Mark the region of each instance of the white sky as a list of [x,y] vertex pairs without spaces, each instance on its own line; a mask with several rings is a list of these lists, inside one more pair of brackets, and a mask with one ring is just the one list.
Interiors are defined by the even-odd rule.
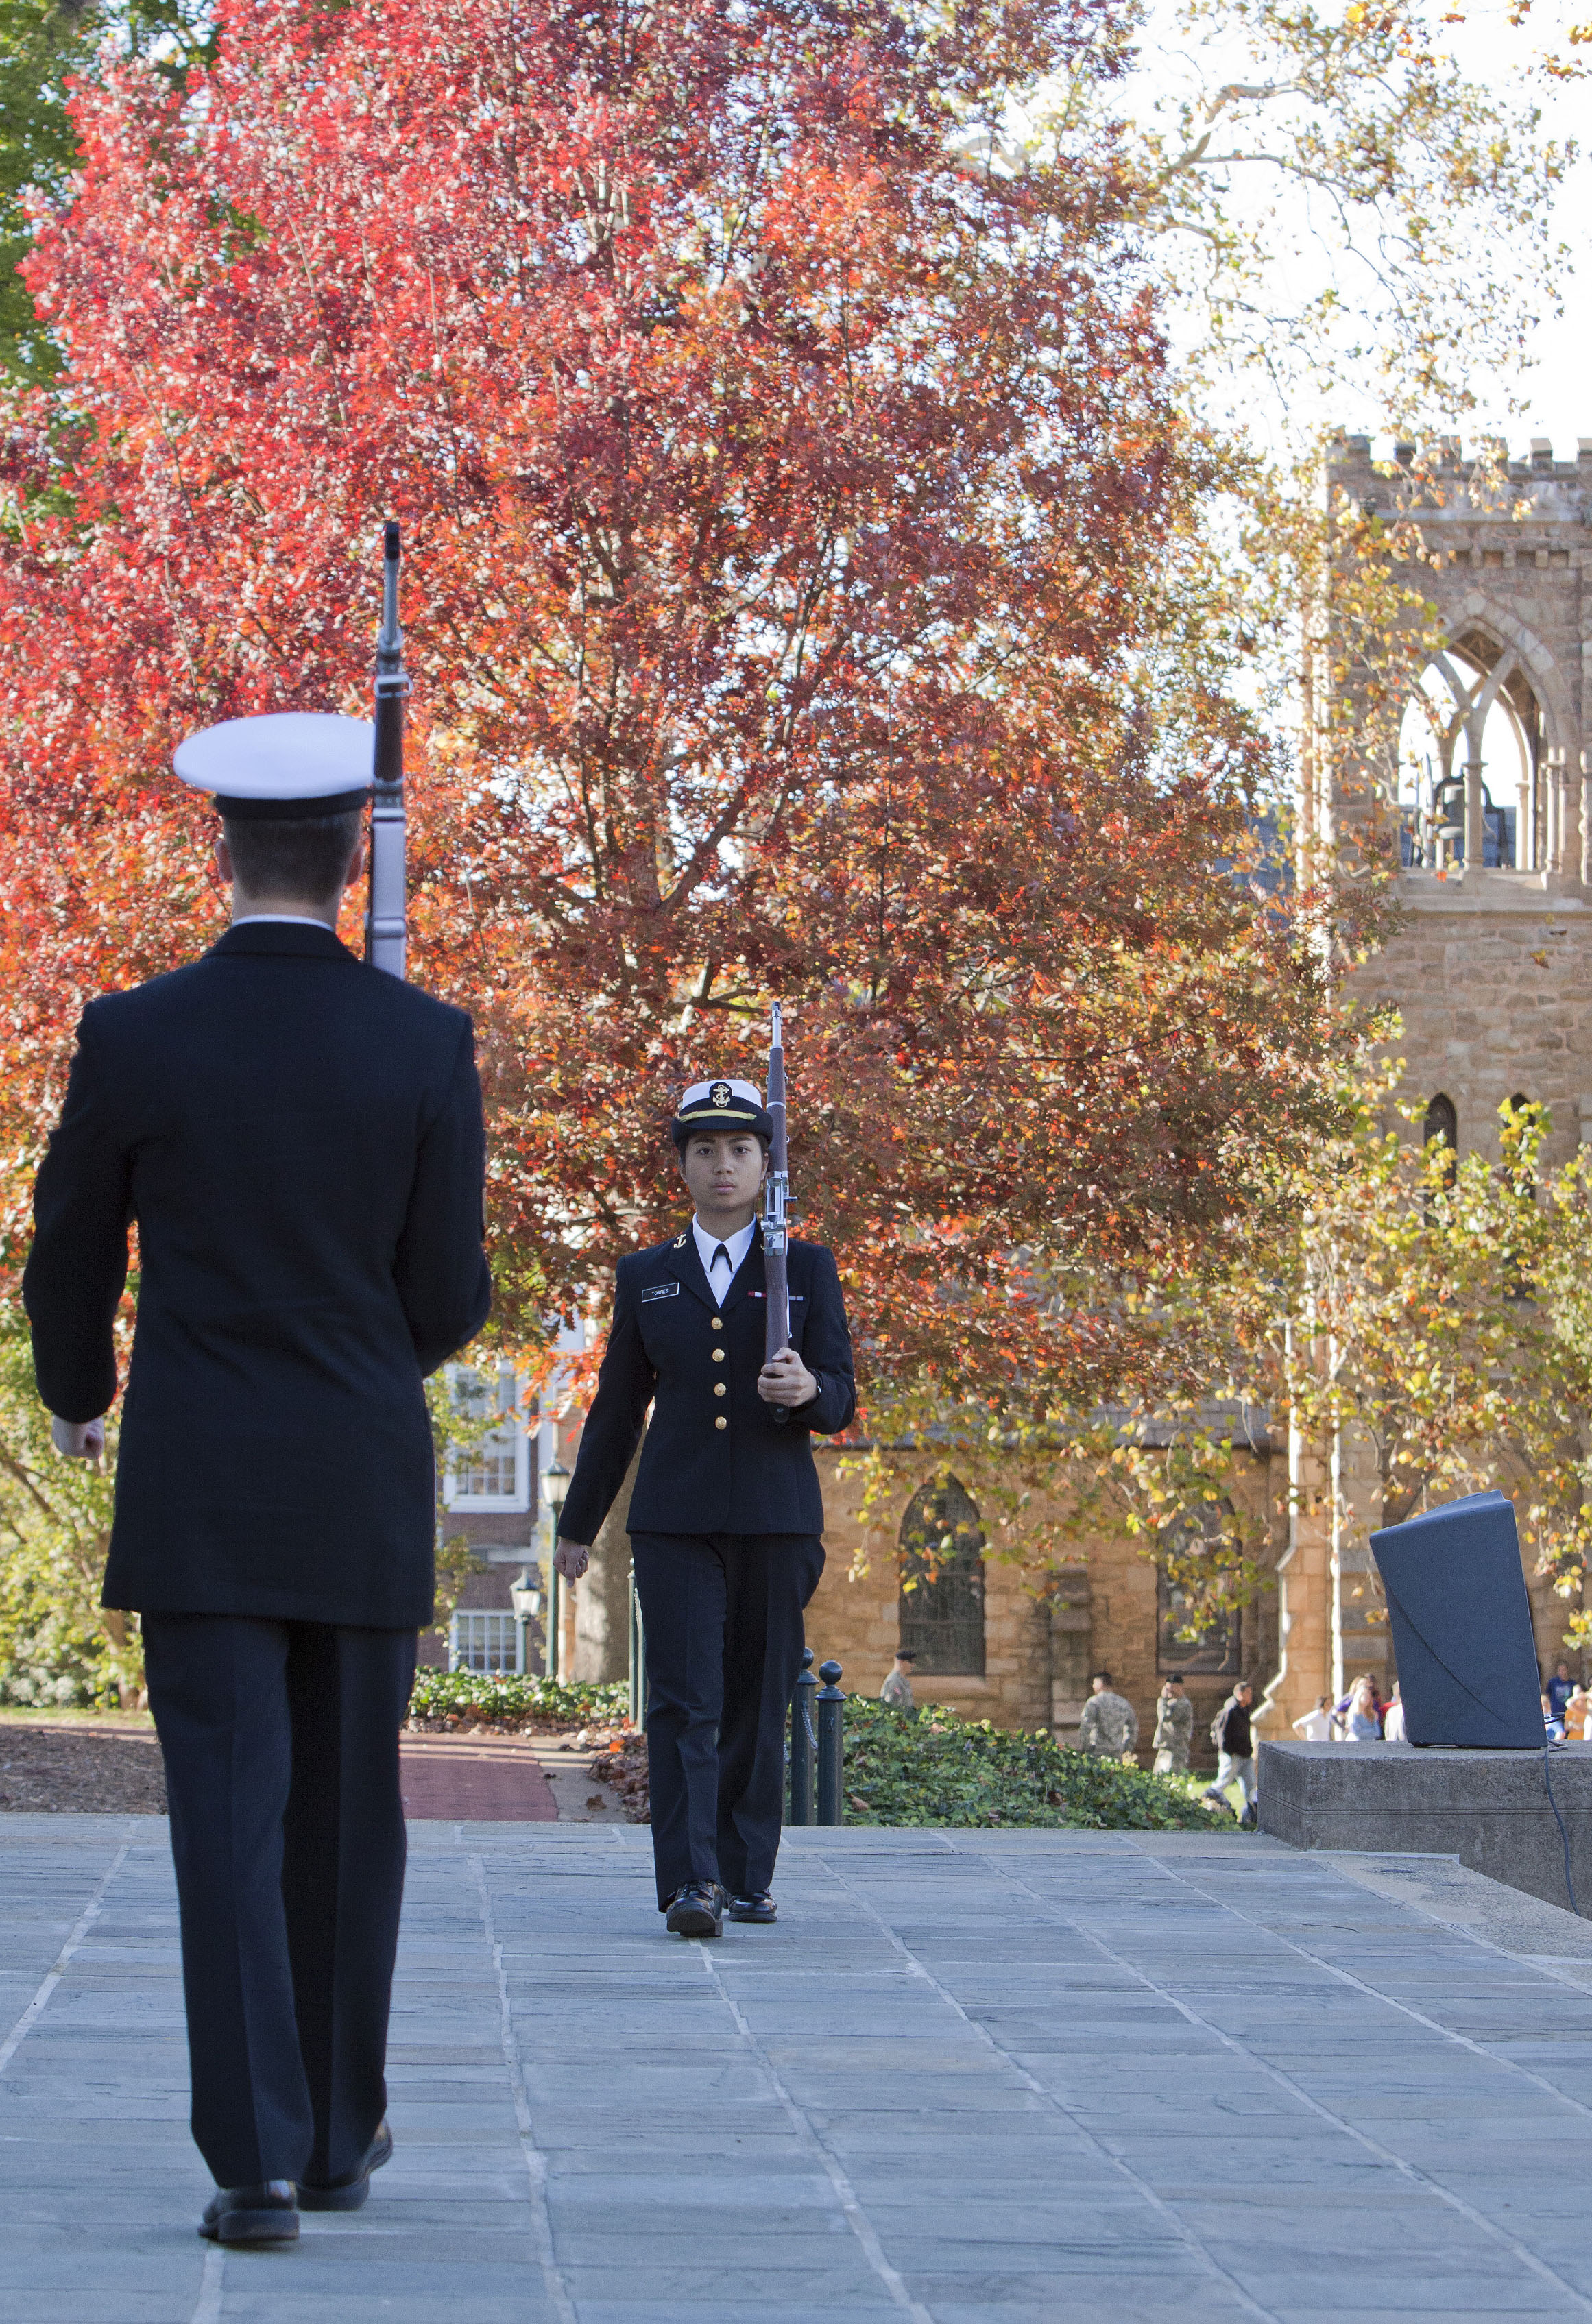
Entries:
[[[1529,408],[1526,417],[1510,417],[1500,396],[1493,405],[1491,431],[1506,436],[1513,451],[1523,451],[1530,436],[1549,436],[1560,458],[1574,458],[1578,437],[1592,438],[1592,153],[1584,150],[1564,183],[1556,204],[1558,235],[1571,248],[1573,270],[1563,282],[1564,314],[1540,324],[1532,353],[1535,366],[1513,385]],[[1592,44],[1571,49],[1565,36],[1570,24],[1592,15],[1586,0],[1568,8],[1561,0],[1538,0],[1521,30],[1509,27],[1505,7],[1494,5],[1469,7],[1466,24],[1441,28],[1440,36],[1473,78],[1492,80],[1517,69],[1523,55],[1535,60],[1545,50],[1582,65],[1592,76]],[[1592,78],[1558,82],[1541,75],[1532,81],[1548,134],[1587,147],[1592,141]]]
[[[1470,377],[1481,408],[1458,421],[1468,441],[1498,434],[1520,455],[1532,436],[1550,438],[1559,458],[1574,458],[1578,437],[1592,438],[1592,156],[1582,154],[1569,172],[1555,201],[1554,238],[1569,245],[1570,256],[1560,286],[1564,312],[1554,316],[1549,298],[1530,350],[1531,368],[1504,381]],[[1587,0],[1537,0],[1523,26],[1511,26],[1504,0],[1456,0],[1464,22],[1433,25],[1433,43],[1451,53],[1470,78],[1502,91],[1508,85],[1541,106],[1544,138],[1592,142],[1592,78],[1562,82],[1535,69],[1544,51],[1592,70],[1592,45],[1569,47],[1569,25],[1592,13]],[[1319,423],[1372,434],[1382,452],[1391,447],[1374,402],[1339,395],[1325,409],[1297,399],[1290,410],[1275,401],[1263,381],[1250,374],[1240,383],[1230,415],[1279,453],[1288,439]],[[1175,0],[1158,0],[1143,30],[1140,99],[1179,85],[1189,46],[1174,27]],[[1282,281],[1300,264],[1310,270],[1311,227],[1303,193],[1287,197],[1273,235],[1281,244],[1293,239],[1284,229],[1298,226],[1292,249],[1274,252]],[[1236,209],[1255,204],[1256,213],[1277,196],[1270,173],[1240,173],[1233,187]],[[1467,320],[1462,311],[1454,317],[1455,333],[1463,335]],[[1434,18],[1443,12],[1443,0],[1428,0]],[[1171,317],[1174,346],[1182,335]]]

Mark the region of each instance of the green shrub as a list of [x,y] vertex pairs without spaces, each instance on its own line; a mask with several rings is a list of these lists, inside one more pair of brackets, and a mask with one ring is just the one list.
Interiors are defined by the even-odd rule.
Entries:
[[846,1705],[845,1821],[863,1826],[1015,1826],[1122,1830],[1233,1829],[1232,1821],[1199,1804],[1197,1784],[1189,1779],[1160,1776],[1060,1746],[1044,1729],[1033,1734],[965,1720],[939,1707],[924,1708],[915,1720],[884,1704],[852,1697]]
[[629,1690],[624,1683],[601,1684],[526,1676],[421,1668],[417,1674],[409,1708],[411,1720],[467,1718],[495,1724],[513,1725],[532,1720],[576,1726],[595,1720],[617,1720],[628,1713]]

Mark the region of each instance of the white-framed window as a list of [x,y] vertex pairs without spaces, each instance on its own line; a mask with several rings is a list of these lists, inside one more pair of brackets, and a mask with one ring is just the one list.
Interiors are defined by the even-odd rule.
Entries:
[[467,1366],[450,1366],[448,1370],[449,1393],[456,1409],[470,1425],[469,1436],[450,1450],[443,1480],[443,1504],[449,1509],[464,1511],[528,1511],[531,1508],[531,1442],[514,1368],[504,1364],[493,1373]]
[[521,1671],[523,1636],[521,1626],[512,1612],[492,1611],[456,1611],[451,1618],[449,1639],[449,1669],[487,1673]]

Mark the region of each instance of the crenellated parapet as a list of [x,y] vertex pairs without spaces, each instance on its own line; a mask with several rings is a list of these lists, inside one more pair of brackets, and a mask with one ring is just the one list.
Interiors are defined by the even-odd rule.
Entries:
[[1592,597],[1586,583],[1592,549],[1592,438],[1580,439],[1575,460],[1557,459],[1548,439],[1533,439],[1529,457],[1510,461],[1497,444],[1467,453],[1451,438],[1425,453],[1401,444],[1391,464],[1374,465],[1367,437],[1343,436],[1328,457],[1327,487],[1416,544],[1406,576],[1435,613],[1436,649],[1413,680],[1396,739],[1388,735],[1378,749],[1374,782],[1381,812],[1394,823],[1412,903],[1419,905],[1423,873],[1467,893],[1471,904],[1508,908],[1526,877],[1535,892],[1584,894],[1592,889]]

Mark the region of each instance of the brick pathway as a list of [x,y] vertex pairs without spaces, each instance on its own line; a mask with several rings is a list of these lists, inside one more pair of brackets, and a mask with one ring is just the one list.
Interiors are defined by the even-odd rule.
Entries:
[[207,2181],[190,2142],[174,1900],[165,1825],[149,1819],[0,1817],[0,2324],[632,2324],[797,2315],[825,2324],[1393,2324],[1592,2318],[1592,2257],[1578,2165],[1592,2132],[1592,1928],[1432,1858],[1331,1859],[1231,1836],[843,1831],[791,1834],[780,1876],[781,1922],[693,1946],[665,1938],[652,1901],[647,1832],[630,1826],[415,1824],[389,2060],[396,2153],[361,2214],[306,2218],[302,2243],[279,2254],[208,2253],[193,2232]]
[[527,1748],[508,1738],[405,1738],[401,1746],[401,1770],[405,1812],[410,1821],[554,1821],[559,1814],[548,1779]]

